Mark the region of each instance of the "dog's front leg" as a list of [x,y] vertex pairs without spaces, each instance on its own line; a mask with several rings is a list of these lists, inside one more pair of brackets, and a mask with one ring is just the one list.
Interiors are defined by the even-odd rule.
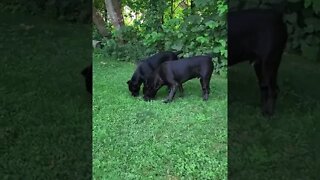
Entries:
[[173,84],[175,85],[171,85],[170,88],[170,92],[167,98],[166,99],[165,101],[164,99],[164,103],[168,103],[172,101],[177,89],[178,85],[179,84]]

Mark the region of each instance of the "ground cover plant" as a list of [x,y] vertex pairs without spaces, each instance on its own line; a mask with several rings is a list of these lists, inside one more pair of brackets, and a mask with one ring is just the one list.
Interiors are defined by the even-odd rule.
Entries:
[[179,179],[183,178],[190,179],[226,179],[227,171],[227,81],[225,72],[220,75],[213,74],[210,86],[212,90],[208,102],[202,101],[201,90],[198,78],[184,83],[185,96],[181,98],[177,92],[174,102],[170,104],[166,104],[161,101],[168,95],[165,87],[160,90],[155,101],[145,102],[141,96],[137,98],[132,97],[128,91],[126,82],[131,76],[135,68],[134,63],[116,61],[96,52],[93,59],[94,63],[93,112],[93,179]]
[[[90,63],[91,56],[90,35],[90,25],[72,24],[45,19],[24,14],[13,14],[1,11],[0,16],[0,48],[1,54],[0,79],[1,83],[0,90],[1,95],[0,106],[0,179],[89,179],[91,170],[91,116],[90,98],[85,90],[84,79],[80,73],[83,68]],[[73,33],[77,28],[77,34]]]
[[247,63],[240,64],[231,68],[228,72],[228,149],[229,153],[228,168],[229,177],[232,179],[318,179],[319,156],[320,148],[318,141],[320,137],[319,131],[320,127],[320,93],[319,79],[320,75],[318,62],[306,61],[302,56],[290,54],[285,54],[279,69],[279,82],[280,92],[274,117],[270,119],[262,117],[259,108],[259,91],[255,74],[253,68]]

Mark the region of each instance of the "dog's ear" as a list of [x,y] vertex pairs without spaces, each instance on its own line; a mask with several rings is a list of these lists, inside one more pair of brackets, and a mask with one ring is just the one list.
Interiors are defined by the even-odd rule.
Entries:
[[131,80],[129,80],[128,79],[127,84],[130,84],[131,82]]

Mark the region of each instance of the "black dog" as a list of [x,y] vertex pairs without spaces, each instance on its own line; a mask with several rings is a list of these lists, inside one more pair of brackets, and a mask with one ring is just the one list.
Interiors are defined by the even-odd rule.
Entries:
[[196,56],[193,57],[182,59],[178,61],[172,61],[164,62],[153,74],[147,81],[146,90],[144,94],[144,99],[149,100],[154,98],[158,90],[164,85],[169,86],[170,90],[169,94],[167,98],[164,102],[171,102],[176,92],[178,87],[182,93],[183,91],[181,84],[191,79],[196,78],[200,78],[200,82],[202,87],[203,95],[203,100],[207,101],[210,92],[210,88],[209,86],[211,77],[213,70],[213,63],[210,56]]
[[282,14],[271,10],[245,10],[241,11],[228,13],[228,65],[231,66],[237,63],[248,60],[253,64],[259,83],[261,93],[262,113],[269,116],[273,114],[277,97],[277,92],[278,88],[277,83],[277,72],[285,46],[287,39],[287,31],[285,23],[283,21]]
[[[138,96],[139,94],[141,84],[144,84],[144,87],[147,79],[149,75],[151,75],[156,68],[162,63],[168,61],[178,60],[178,55],[182,53],[182,51],[179,51],[175,53],[173,52],[161,52],[154,55],[140,62],[131,79],[132,80],[127,81],[128,86],[130,93],[131,91],[132,96]],[[145,91],[145,87],[144,90],[142,91]]]
[[85,79],[86,89],[91,95],[92,93],[92,63],[91,65],[82,70],[81,73],[84,77]]

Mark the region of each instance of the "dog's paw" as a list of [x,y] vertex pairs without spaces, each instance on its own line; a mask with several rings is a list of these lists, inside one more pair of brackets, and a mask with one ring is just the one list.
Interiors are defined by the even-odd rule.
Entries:
[[162,102],[167,103],[169,103],[173,100],[167,99],[166,99]]
[[203,97],[203,101],[208,101],[208,95],[204,95]]

